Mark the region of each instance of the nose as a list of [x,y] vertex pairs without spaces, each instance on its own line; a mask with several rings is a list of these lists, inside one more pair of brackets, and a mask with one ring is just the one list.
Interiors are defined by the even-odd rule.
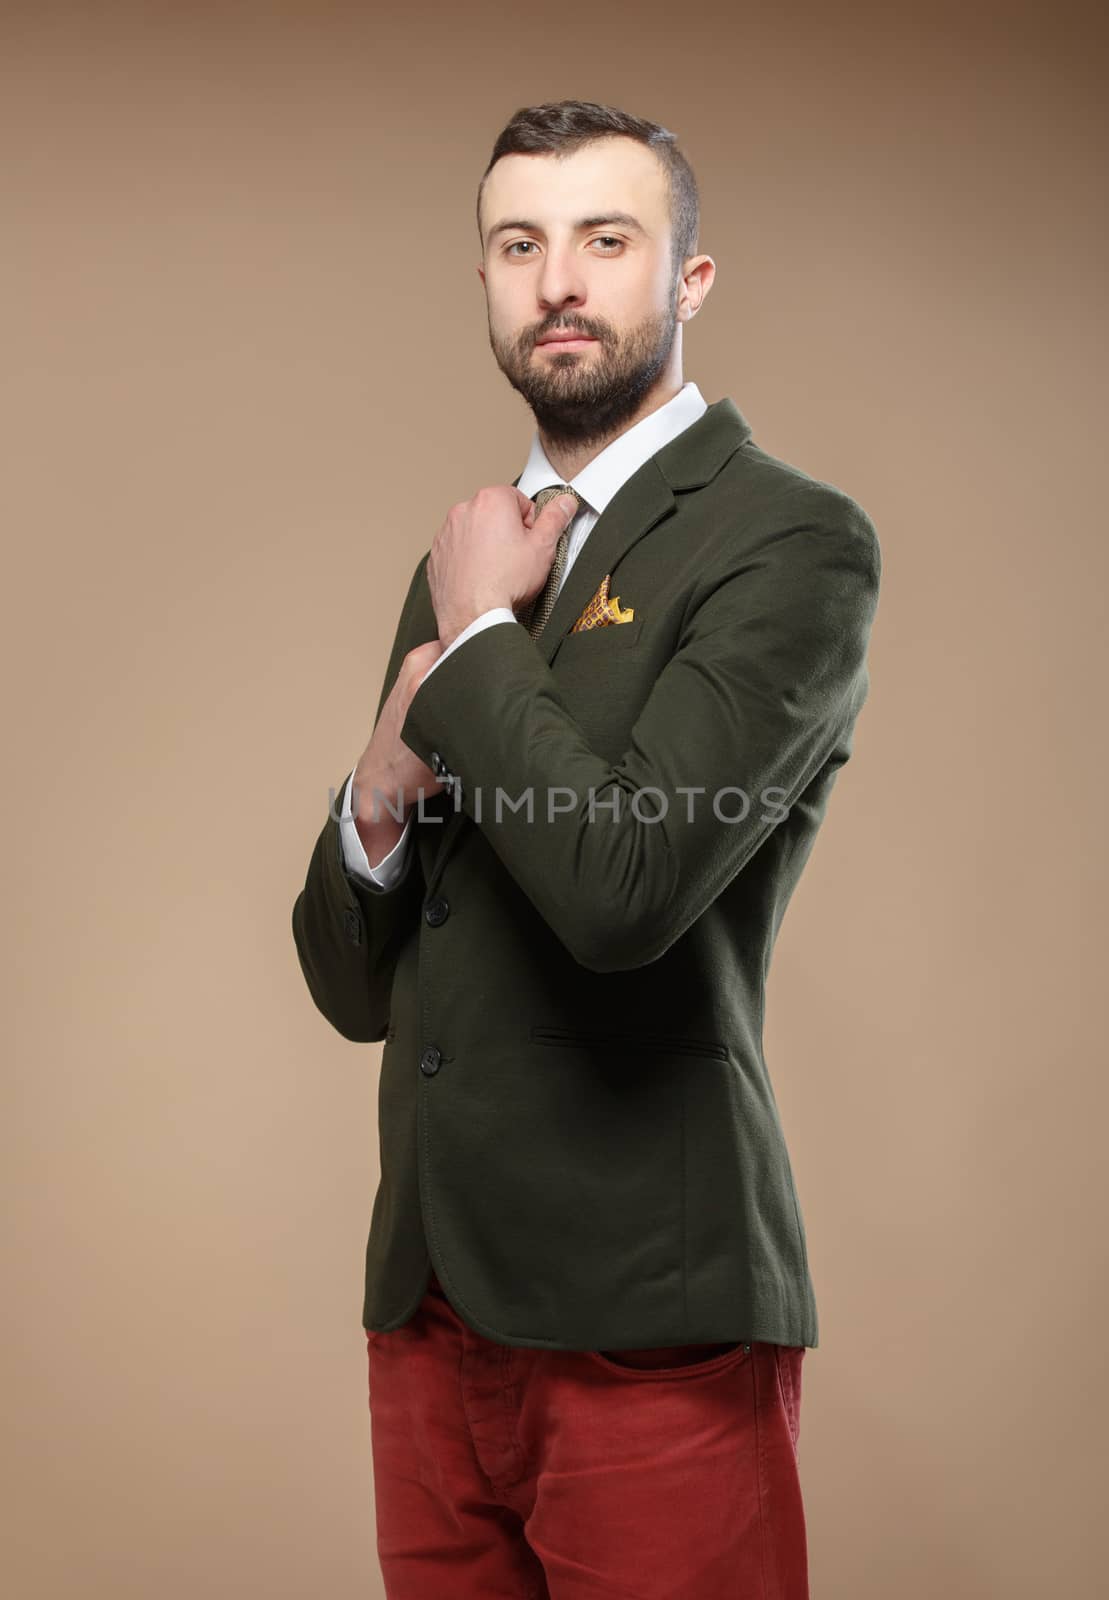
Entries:
[[550,247],[544,259],[536,285],[539,304],[545,313],[583,304],[586,292],[584,279],[571,250]]

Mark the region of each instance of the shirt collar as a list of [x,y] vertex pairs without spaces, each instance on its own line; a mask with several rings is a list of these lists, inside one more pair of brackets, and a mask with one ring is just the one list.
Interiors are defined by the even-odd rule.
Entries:
[[[674,397],[615,438],[570,481],[570,486],[579,493],[583,501],[599,515],[632,474],[666,444],[703,415],[708,408],[696,383],[688,380]],[[547,459],[536,430],[533,436],[529,456],[517,487],[532,498],[543,488],[563,481]]]

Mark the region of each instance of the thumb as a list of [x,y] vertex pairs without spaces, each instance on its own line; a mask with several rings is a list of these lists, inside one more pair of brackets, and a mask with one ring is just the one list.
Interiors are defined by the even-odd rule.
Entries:
[[568,525],[579,508],[579,501],[574,496],[562,495],[547,502],[536,518],[533,528],[554,541]]

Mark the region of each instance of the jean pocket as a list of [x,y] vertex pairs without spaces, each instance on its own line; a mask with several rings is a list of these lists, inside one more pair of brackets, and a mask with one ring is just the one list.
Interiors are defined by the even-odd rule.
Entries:
[[725,1343],[662,1347],[651,1349],[593,1350],[585,1352],[607,1372],[632,1380],[682,1380],[718,1372],[740,1364],[750,1355],[750,1343],[745,1340]]
[[775,1344],[774,1349],[776,1365],[784,1408],[795,1455],[798,1453],[799,1437],[799,1420],[802,1365],[805,1352],[805,1346],[786,1346]]

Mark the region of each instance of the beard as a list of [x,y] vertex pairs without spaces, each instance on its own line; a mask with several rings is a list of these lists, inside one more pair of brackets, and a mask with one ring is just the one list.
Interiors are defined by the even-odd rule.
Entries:
[[[654,313],[620,335],[604,321],[571,313],[508,339],[498,339],[489,323],[489,341],[499,368],[529,406],[542,433],[555,445],[574,446],[601,444],[625,428],[668,364],[676,332],[677,285],[670,309]],[[599,342],[588,349],[535,355],[536,337],[560,329],[574,330]]]

